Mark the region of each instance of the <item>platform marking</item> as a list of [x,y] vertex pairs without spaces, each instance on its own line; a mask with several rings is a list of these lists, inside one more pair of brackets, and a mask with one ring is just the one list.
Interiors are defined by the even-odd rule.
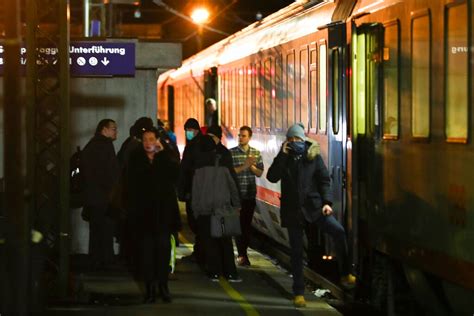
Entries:
[[[238,303],[248,316],[258,316],[260,315],[256,309],[236,290],[232,287],[226,279],[220,276],[219,281],[220,285],[224,290],[228,296]],[[192,244],[185,238],[183,234],[178,233],[180,239],[188,249],[192,250]]]

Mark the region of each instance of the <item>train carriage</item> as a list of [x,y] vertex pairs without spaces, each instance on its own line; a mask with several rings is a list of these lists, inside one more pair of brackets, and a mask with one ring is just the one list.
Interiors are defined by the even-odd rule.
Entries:
[[[472,0],[421,1],[381,0],[340,1],[299,1],[256,23],[184,61],[182,67],[162,74],[157,83],[159,116],[172,120],[181,148],[184,144],[183,123],[190,116],[202,122],[205,114],[204,100],[211,97],[218,101],[219,122],[224,131],[224,141],[228,147],[235,146],[239,127],[247,124],[254,130],[253,145],[260,149],[267,169],[279,150],[288,126],[299,121],[305,123],[307,135],[319,142],[332,179],[337,216],[348,232],[354,266],[362,285],[370,285],[372,293],[385,293],[384,298],[373,304],[393,307],[393,291],[405,281],[420,304],[426,309],[441,314],[472,312],[474,292],[474,232],[472,147],[471,134],[473,124],[471,112],[473,84],[472,79]],[[279,226],[279,185],[266,182],[265,173],[257,182],[258,205],[253,224],[255,228],[287,248],[287,231]],[[316,238],[322,253],[331,252],[331,245]]]

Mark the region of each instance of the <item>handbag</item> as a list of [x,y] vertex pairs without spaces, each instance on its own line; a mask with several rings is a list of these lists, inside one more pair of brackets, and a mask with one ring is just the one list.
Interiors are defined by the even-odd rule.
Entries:
[[240,219],[239,214],[235,212],[230,214],[222,215],[215,214],[210,216],[210,224],[211,236],[215,238],[228,237],[241,235],[241,230]]

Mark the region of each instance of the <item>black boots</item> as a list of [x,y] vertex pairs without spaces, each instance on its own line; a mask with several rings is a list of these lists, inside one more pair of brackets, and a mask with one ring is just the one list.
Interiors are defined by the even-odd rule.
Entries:
[[[146,282],[145,287],[146,293],[144,299],[144,303],[147,304],[155,303],[156,301],[156,284],[153,282]],[[171,297],[167,283],[159,283],[158,287],[159,291],[159,295],[165,303],[169,303],[172,301]]]
[[148,282],[145,284],[146,294],[145,292],[144,303],[147,304],[148,304],[156,302],[156,285],[152,282]]
[[168,286],[168,284],[166,283],[160,283],[159,286],[159,293],[164,303],[169,303],[172,301]]

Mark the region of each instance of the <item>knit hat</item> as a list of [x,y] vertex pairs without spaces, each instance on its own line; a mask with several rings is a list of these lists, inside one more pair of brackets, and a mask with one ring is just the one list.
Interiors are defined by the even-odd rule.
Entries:
[[200,126],[197,120],[193,118],[188,118],[184,125],[184,129],[189,129],[187,128],[198,130],[200,130]]
[[211,134],[221,139],[222,135],[222,131],[221,127],[216,125],[211,125],[207,130],[207,134]]
[[296,123],[291,126],[290,127],[287,132],[286,137],[297,137],[303,140],[305,140],[304,125],[301,123]]

